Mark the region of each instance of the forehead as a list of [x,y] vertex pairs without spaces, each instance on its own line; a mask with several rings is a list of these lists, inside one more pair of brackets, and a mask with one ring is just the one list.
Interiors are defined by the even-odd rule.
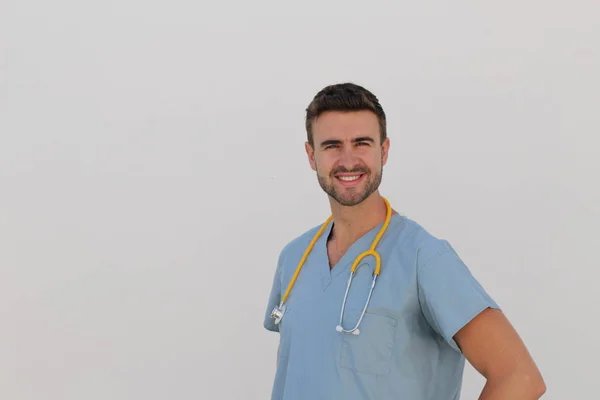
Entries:
[[350,140],[357,137],[370,137],[378,141],[379,135],[379,122],[377,116],[372,112],[365,110],[348,112],[344,111],[329,111],[320,115],[312,124],[313,138],[315,142],[334,139],[339,140]]

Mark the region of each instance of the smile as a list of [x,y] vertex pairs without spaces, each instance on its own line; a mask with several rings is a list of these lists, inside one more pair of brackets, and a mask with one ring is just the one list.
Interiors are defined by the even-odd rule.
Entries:
[[338,178],[344,181],[353,181],[358,179],[362,176],[360,173],[359,175],[349,176],[338,176]]
[[353,186],[361,182],[366,175],[365,173],[360,173],[356,174],[352,174],[336,175],[336,177],[340,183],[345,186]]

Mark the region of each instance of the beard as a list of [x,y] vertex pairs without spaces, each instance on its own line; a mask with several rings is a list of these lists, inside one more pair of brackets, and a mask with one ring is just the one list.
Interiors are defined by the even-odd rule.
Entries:
[[[319,184],[323,190],[326,193],[340,204],[344,206],[354,206],[360,204],[379,188],[382,180],[382,170],[376,173],[373,173],[365,167],[360,167],[349,170],[342,168],[338,168],[332,171],[329,175],[329,177],[325,177],[317,172],[317,177]],[[364,189],[352,188],[345,189],[345,188],[336,189],[334,182],[335,179],[338,179],[334,175],[341,172],[350,173],[356,172],[365,174],[365,184]]]

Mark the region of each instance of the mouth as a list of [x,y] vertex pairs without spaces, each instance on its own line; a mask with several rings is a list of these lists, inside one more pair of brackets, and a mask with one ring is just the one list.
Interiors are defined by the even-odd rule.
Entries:
[[339,174],[335,175],[335,178],[344,186],[351,187],[349,186],[354,186],[361,182],[366,175],[365,173],[355,173],[353,174]]

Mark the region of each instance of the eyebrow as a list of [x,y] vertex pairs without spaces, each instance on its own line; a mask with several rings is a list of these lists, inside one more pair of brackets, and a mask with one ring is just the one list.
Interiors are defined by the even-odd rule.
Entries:
[[[335,145],[340,144],[343,142],[341,140],[333,139],[329,139],[331,140],[326,140],[322,142],[321,142],[320,146],[323,147],[330,145]],[[369,142],[373,143],[376,141],[370,137],[359,137],[352,139],[353,144],[354,143],[361,142]]]

